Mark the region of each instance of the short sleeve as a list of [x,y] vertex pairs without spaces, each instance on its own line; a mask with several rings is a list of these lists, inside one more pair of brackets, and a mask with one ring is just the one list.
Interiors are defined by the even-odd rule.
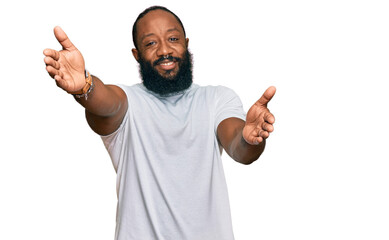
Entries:
[[215,133],[217,130],[219,123],[228,118],[233,118],[231,117],[239,118],[245,121],[246,117],[246,115],[243,109],[243,106],[241,101],[238,95],[231,89],[226,87],[221,86],[217,86],[216,92],[215,99],[216,97],[215,106]]

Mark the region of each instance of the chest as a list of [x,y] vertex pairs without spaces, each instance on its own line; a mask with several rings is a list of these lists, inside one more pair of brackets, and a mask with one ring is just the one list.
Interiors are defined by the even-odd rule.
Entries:
[[178,96],[166,99],[159,99],[141,98],[133,101],[130,106],[129,111],[129,115],[131,131],[141,137],[146,135],[148,139],[152,139],[160,145],[173,144],[173,145],[186,143],[190,144],[195,142],[200,145],[215,137],[214,124],[215,119],[214,112],[214,107],[211,100],[204,96],[191,95],[187,96]]

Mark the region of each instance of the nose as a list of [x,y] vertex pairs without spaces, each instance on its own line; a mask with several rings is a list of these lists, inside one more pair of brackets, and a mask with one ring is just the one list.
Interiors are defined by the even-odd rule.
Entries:
[[172,50],[169,45],[169,44],[165,42],[161,42],[158,47],[157,52],[156,52],[159,58],[160,57],[170,55],[172,55]]

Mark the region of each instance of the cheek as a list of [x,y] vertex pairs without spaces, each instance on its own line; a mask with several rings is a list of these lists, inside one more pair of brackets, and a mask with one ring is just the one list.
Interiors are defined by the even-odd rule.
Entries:
[[177,56],[182,59],[184,59],[185,58],[186,48],[177,48],[176,51]]
[[146,49],[148,50],[143,50],[140,55],[142,59],[143,59],[149,62],[152,61],[156,60],[155,59],[155,50],[151,49]]
[[177,48],[177,53],[178,51],[179,55],[184,56],[186,51],[187,51],[187,48],[183,46],[179,46],[181,47]]

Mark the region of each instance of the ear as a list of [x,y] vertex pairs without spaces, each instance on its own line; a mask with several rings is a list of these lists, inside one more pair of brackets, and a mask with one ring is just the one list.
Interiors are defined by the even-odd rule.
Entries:
[[189,42],[189,38],[186,38],[186,46],[188,49]]
[[135,48],[133,48],[132,51],[132,53],[137,62],[139,62],[139,57],[140,59],[139,54],[139,53],[137,49]]

